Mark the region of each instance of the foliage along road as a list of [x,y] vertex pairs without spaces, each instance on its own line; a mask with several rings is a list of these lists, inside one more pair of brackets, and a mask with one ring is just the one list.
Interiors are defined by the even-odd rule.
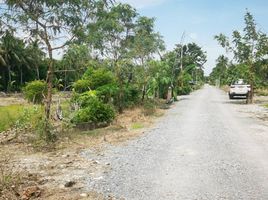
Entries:
[[[225,93],[213,87],[206,86],[202,89],[181,99],[155,127],[139,138],[117,147],[109,146],[102,156],[95,156],[102,164],[109,163],[110,170],[100,175],[98,179],[88,179],[88,188],[100,191],[107,195],[112,194],[119,198],[132,199],[214,199],[222,199],[234,200],[243,199],[268,199],[268,127],[255,119],[251,119],[243,113],[237,111],[237,107],[242,106],[234,101],[229,101]],[[85,152],[84,156],[93,157],[94,153]]]

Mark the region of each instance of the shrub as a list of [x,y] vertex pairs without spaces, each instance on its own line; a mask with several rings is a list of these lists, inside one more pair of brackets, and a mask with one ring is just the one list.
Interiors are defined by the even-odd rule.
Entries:
[[26,99],[30,102],[37,103],[42,103],[42,102],[44,98],[47,93],[47,83],[45,81],[37,80],[35,81],[33,81],[27,84],[25,88],[23,90],[24,95]]
[[117,85],[115,84],[109,84],[101,86],[96,89],[96,93],[99,99],[100,98],[103,102],[107,103],[110,102],[113,97],[118,93],[119,89]]
[[89,106],[93,103],[90,102],[93,101],[97,99],[98,100],[96,95],[96,91],[92,90],[91,91],[85,92],[81,94],[75,95],[73,101],[77,102],[81,108],[84,108]]
[[108,123],[112,121],[115,117],[115,112],[111,105],[103,103],[96,98],[91,98],[88,102],[87,106],[77,111],[74,116],[72,120],[73,123],[77,124],[87,122],[97,123],[102,122],[106,122]]
[[186,95],[190,94],[190,93],[192,90],[190,86],[188,85],[181,88],[180,86],[177,91],[178,95]]
[[151,100],[149,99],[145,101],[143,107],[143,111],[144,115],[148,116],[149,115],[153,115],[156,111],[156,106],[157,108],[156,104],[158,104],[153,100]]
[[133,86],[126,86],[128,87],[124,87],[122,92],[123,92],[121,99],[120,96],[120,90],[118,89],[116,94],[114,98],[115,99],[114,104],[119,110],[120,106],[123,106],[123,108],[130,107],[137,104],[140,100],[140,91],[136,88]]
[[111,84],[115,83],[115,79],[113,75],[110,71],[108,71],[105,69],[100,69],[94,70],[91,68],[89,68],[85,73],[83,77],[84,80],[88,80],[90,85],[90,88],[95,90],[96,89],[99,87],[109,84]]
[[137,87],[131,86],[129,86],[125,88],[125,101],[129,103],[134,103],[134,104],[138,103],[138,102],[140,99],[140,93],[139,89],[135,88]]
[[74,83],[73,86],[74,91],[78,93],[82,93],[90,90],[90,82],[89,80],[85,80],[81,79],[83,80],[79,80]]

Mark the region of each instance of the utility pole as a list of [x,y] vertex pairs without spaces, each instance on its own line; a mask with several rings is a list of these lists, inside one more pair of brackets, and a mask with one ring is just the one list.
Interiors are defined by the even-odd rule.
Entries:
[[182,62],[183,54],[183,43],[185,36],[185,31],[184,31],[181,37],[180,45],[181,45],[180,59],[181,63],[180,61],[180,68],[182,72],[183,66]]
[[180,46],[181,46],[180,57],[180,85],[182,89],[183,86],[183,43],[185,36],[185,31],[184,31],[181,37]]

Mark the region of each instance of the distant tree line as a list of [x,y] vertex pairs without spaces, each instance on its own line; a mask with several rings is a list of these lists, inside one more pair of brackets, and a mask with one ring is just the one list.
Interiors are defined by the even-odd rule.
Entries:
[[216,61],[216,65],[213,69],[209,77],[210,80],[214,85],[217,80],[221,85],[228,85],[238,79],[243,79],[248,82],[251,86],[251,91],[249,97],[249,103],[251,103],[253,99],[254,89],[268,86],[268,39],[267,34],[260,30],[258,30],[257,25],[252,14],[248,10],[244,16],[245,26],[243,31],[239,31],[235,30],[232,34],[232,39],[230,39],[226,36],[222,34],[215,36],[215,38],[223,48],[225,48],[226,52],[234,56],[232,60],[224,55],[219,56]]

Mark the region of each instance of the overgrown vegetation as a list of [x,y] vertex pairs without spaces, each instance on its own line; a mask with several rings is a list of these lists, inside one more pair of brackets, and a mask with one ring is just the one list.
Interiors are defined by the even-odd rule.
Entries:
[[10,157],[6,156],[2,157],[4,158],[0,158],[0,197],[3,197],[3,199],[17,199],[19,185],[21,184],[22,180],[22,176],[17,172],[13,171],[13,168],[8,166],[10,163],[9,164]]
[[23,88],[23,92],[25,96],[25,97],[29,102],[36,103],[42,103],[47,93],[47,86],[46,82],[40,80],[36,80],[29,83],[27,83],[25,88]]
[[115,117],[115,112],[111,105],[107,104],[105,104],[98,99],[98,98],[94,96],[90,96],[90,94],[86,93],[81,95],[83,96],[78,98],[79,103],[80,101],[81,109],[77,110],[72,120],[72,122],[76,123],[77,124],[86,122],[95,123],[103,122],[104,123],[110,123]]
[[0,106],[0,117],[1,115],[0,124],[0,132],[1,132],[8,129],[9,128],[14,125],[17,120],[22,116],[23,111],[23,107],[20,105],[11,105],[9,106]]
[[[177,95],[188,94],[202,84],[204,80],[203,65],[206,61],[206,53],[196,43],[178,44],[175,49],[169,52],[165,52],[165,45],[161,35],[155,31],[155,19],[140,15],[136,9],[127,4],[103,0],[51,1],[36,0],[34,4],[30,1],[16,1],[6,0],[0,6],[4,6],[6,12],[1,12],[0,21],[1,30],[0,37],[0,90],[6,92],[23,91],[26,99],[30,102],[37,103],[44,103],[45,113],[43,117],[38,116],[36,130],[44,140],[55,140],[56,131],[59,124],[71,122],[75,124],[84,123],[111,123],[117,114],[121,114],[126,108],[144,105],[144,115],[150,115],[154,113],[156,99],[166,99],[170,89],[174,101]],[[52,99],[52,92],[55,88],[60,91],[70,91],[71,103],[63,107],[60,99]],[[12,125],[14,120],[6,116],[1,129],[3,130]],[[56,50],[61,50],[64,54],[61,60],[56,60],[53,56]],[[29,36],[28,41],[21,37],[21,32]],[[58,38],[63,38],[59,41],[55,42]],[[11,120],[10,124],[4,122]],[[54,47],[53,44],[60,44]]]

